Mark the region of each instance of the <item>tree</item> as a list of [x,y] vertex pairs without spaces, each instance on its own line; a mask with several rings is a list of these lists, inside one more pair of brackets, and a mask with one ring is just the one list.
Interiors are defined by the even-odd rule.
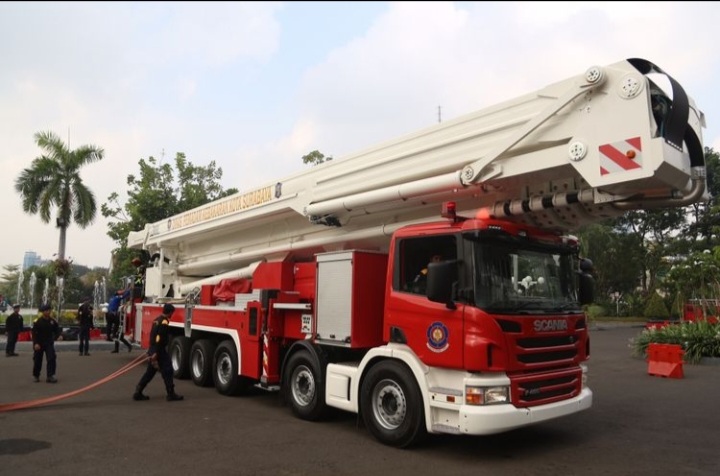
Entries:
[[702,252],[694,252],[685,259],[673,264],[667,275],[665,282],[665,288],[668,292],[680,294],[684,300],[691,299],[713,299],[717,297],[720,286],[720,261],[718,256],[709,250]]
[[649,298],[644,312],[644,316],[649,319],[667,319],[670,315],[670,314],[664,302],[662,297],[656,292],[652,292]]
[[640,252],[639,240],[636,236],[620,233],[607,223],[597,223],[585,226],[579,234],[584,256],[592,261],[594,265],[594,271],[596,294],[600,303],[605,303],[614,293],[618,293],[618,297],[626,296],[635,292],[642,272],[642,256]]
[[20,269],[20,265],[5,265],[3,267],[4,273],[0,277],[0,294],[4,296],[10,304],[12,304],[17,301],[17,292],[19,280]]
[[104,153],[103,149],[90,145],[84,145],[74,150],[70,150],[57,135],[51,132],[39,132],[34,135],[37,145],[46,153],[34,159],[30,167],[23,170],[15,183],[15,189],[21,195],[23,211],[30,214],[38,214],[44,223],[50,223],[52,211],[56,209],[56,225],[60,230],[58,260],[65,260],[66,236],[67,229],[73,221],[83,229],[94,221],[97,209],[95,198],[92,192],[84,183],[80,175],[81,168],[90,163],[101,160]]
[[323,163],[327,161],[330,161],[334,158],[331,156],[326,156],[317,150],[313,150],[304,156],[302,158],[304,164],[318,165]]
[[139,175],[131,175],[127,176],[128,196],[126,203],[121,203],[118,193],[111,193],[107,202],[101,205],[101,212],[105,218],[110,218],[108,234],[118,245],[113,252],[113,268],[110,280],[119,284],[121,277],[132,275],[134,270],[130,263],[133,252],[127,249],[127,238],[130,232],[141,230],[148,224],[156,222],[218,199],[239,192],[236,188],[224,190],[220,183],[223,171],[212,161],[206,166],[196,166],[187,160],[184,153],[177,153],[175,159],[175,168],[169,163],[160,164],[153,156],[139,160]]
[[671,208],[667,209],[655,209],[630,211],[615,220],[615,229],[620,233],[629,235],[635,238],[634,242],[638,249],[631,252],[638,252],[643,258],[643,267],[641,275],[641,282],[643,290],[647,292],[656,289],[656,278],[659,272],[665,264],[663,260],[670,253],[671,245],[675,238],[676,232],[681,229],[686,222],[686,208]]

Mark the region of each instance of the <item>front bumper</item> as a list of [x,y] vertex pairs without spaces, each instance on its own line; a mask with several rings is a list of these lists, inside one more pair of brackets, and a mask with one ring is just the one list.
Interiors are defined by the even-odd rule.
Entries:
[[462,405],[460,409],[459,422],[459,429],[461,434],[476,435],[487,435],[499,433],[573,414],[590,408],[592,404],[592,391],[588,388],[584,388],[579,395],[570,399],[554,403],[527,408],[517,408],[510,404],[479,406]]

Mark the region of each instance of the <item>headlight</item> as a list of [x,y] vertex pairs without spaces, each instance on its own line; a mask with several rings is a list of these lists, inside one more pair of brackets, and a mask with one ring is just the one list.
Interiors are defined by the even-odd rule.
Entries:
[[465,389],[465,403],[469,405],[484,405],[508,403],[509,399],[509,387],[488,387],[466,386]]

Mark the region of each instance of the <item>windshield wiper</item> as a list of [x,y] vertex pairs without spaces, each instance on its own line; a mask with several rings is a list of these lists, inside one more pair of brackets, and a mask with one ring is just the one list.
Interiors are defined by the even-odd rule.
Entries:
[[508,312],[537,313],[568,312],[581,312],[581,307],[575,302],[568,302],[560,304],[551,303],[541,298],[540,299],[530,300],[524,299],[496,301],[488,305],[483,307],[486,311],[493,312],[503,311]]
[[496,301],[482,308],[490,312],[504,311],[507,312],[517,312],[521,311],[528,312],[547,312],[540,308],[529,310],[527,309],[531,307],[536,306],[541,303],[538,301],[516,300],[505,300],[501,301]]
[[576,302],[569,302],[559,305],[554,306],[550,309],[553,311],[565,311],[580,312],[582,309],[580,305]]

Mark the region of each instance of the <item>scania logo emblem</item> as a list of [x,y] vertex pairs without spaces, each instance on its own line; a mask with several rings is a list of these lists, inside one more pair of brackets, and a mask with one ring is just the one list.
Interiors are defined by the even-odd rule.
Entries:
[[564,331],[568,329],[568,324],[567,320],[563,319],[538,319],[533,322],[533,327],[535,332],[547,332]]

